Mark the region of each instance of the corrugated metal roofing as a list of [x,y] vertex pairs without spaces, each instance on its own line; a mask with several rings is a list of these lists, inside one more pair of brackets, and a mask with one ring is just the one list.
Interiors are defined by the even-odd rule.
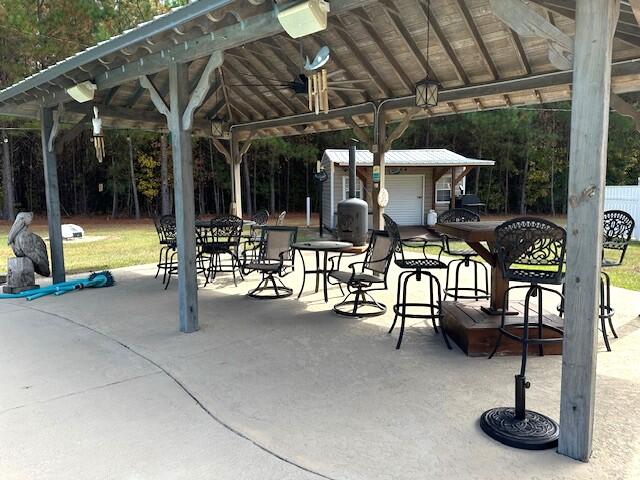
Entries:
[[[496,162],[489,160],[471,159],[446,149],[409,149],[405,150],[392,150],[385,153],[385,164],[388,166],[432,166],[437,167],[452,166],[492,166]],[[327,160],[342,166],[348,165],[349,159],[349,153],[347,149],[328,149],[324,151],[323,160]],[[360,166],[373,166],[373,154],[367,150],[358,150],[356,156],[356,164]]]

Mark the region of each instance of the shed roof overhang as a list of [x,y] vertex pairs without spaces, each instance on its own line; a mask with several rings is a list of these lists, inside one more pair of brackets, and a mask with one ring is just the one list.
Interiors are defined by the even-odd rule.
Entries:
[[[205,68],[210,54],[224,51],[224,64],[216,71],[213,84],[195,114],[194,132],[209,135],[212,119],[237,126],[241,138],[295,135],[372,125],[374,106],[383,102],[387,122],[399,121],[409,112],[416,118],[571,99],[572,71],[558,68],[550,59],[550,40],[537,36],[520,36],[493,13],[494,0],[431,0],[431,13],[427,22],[427,3],[423,0],[332,0],[328,29],[299,40],[288,37],[277,19],[277,13],[300,0],[273,2],[262,0],[200,0],[170,12],[60,62],[0,92],[0,114],[37,118],[41,106],[64,104],[66,123],[87,119],[93,105],[97,105],[106,124],[127,128],[166,129],[166,120],[155,108],[147,90],[140,85],[140,76],[146,75],[166,101],[168,94],[168,66],[170,62],[188,63],[193,88]],[[317,115],[308,111],[306,97],[296,96],[291,90],[269,87],[269,77],[292,81],[301,71],[300,51],[311,57],[322,44],[330,46],[331,60],[327,67],[333,81],[352,82],[353,89],[330,90],[330,113]],[[614,42],[612,90],[617,93],[640,90],[640,30],[629,5],[623,2]],[[533,0],[527,7],[569,38],[574,35],[575,0]],[[415,112],[414,85],[428,74],[443,85],[438,107]],[[71,99],[65,89],[88,79],[98,86],[94,102],[81,104]],[[427,23],[431,38],[427,55]]]

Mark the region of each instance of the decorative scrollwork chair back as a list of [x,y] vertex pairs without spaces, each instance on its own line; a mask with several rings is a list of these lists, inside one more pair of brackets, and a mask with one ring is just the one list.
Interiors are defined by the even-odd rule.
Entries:
[[238,245],[241,237],[243,222],[241,218],[233,215],[222,215],[210,221],[209,228],[201,229],[199,230],[200,240],[201,243],[206,244],[218,243],[230,245]]
[[609,251],[612,253],[616,253],[618,258],[614,260],[608,259],[604,262],[606,266],[620,265],[623,261],[635,226],[635,222],[631,215],[624,211],[618,210],[611,210],[604,212],[603,233],[603,256]]
[[533,283],[540,280],[544,283],[558,284],[562,283],[566,243],[566,231],[561,227],[547,220],[529,217],[521,217],[503,223],[495,229],[496,235],[495,248],[503,275],[507,280],[521,281]]
[[160,243],[164,245],[168,245],[175,244],[177,240],[176,229],[176,220],[174,215],[162,215],[157,221],[156,227],[159,237]]
[[263,209],[259,211],[254,215],[252,219],[255,223],[255,225],[260,226],[266,225],[268,221],[269,217],[269,213],[268,211]]
[[[439,215],[437,221],[439,223],[456,223],[479,222],[481,217],[475,212],[461,208],[455,208],[444,212]],[[462,253],[466,249],[460,250],[460,245],[456,245],[452,246],[452,240],[458,240],[442,234],[442,247],[444,252],[448,254],[455,255]]]

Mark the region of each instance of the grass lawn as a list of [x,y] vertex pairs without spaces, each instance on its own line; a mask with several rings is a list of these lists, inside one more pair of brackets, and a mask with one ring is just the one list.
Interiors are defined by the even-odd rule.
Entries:
[[[158,247],[158,240],[152,221],[148,219],[137,221],[123,220],[85,219],[64,220],[65,222],[76,223],[85,229],[85,239],[81,241],[64,241],[66,272],[73,273],[96,271],[140,264],[157,263]],[[613,285],[632,290],[640,291],[640,242],[633,242],[629,248],[623,266],[609,269]],[[8,224],[4,221],[0,226],[0,272],[6,271],[6,259],[13,254],[7,244]],[[44,237],[48,236],[46,224],[39,223],[33,226],[32,230]],[[304,240],[316,232],[302,230],[298,239]],[[437,249],[430,247],[429,253],[437,254]]]

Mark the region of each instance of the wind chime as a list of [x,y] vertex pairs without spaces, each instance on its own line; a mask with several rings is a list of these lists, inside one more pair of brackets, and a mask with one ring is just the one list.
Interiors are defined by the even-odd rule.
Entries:
[[102,128],[102,120],[98,114],[98,108],[94,106],[93,108],[94,116],[92,120],[93,128],[93,136],[92,140],[96,153],[96,157],[99,163],[102,163],[105,155],[105,149],[104,138]]
[[328,78],[326,69],[321,69],[308,77],[308,90],[309,110],[319,114],[320,112],[329,113],[328,85]]

